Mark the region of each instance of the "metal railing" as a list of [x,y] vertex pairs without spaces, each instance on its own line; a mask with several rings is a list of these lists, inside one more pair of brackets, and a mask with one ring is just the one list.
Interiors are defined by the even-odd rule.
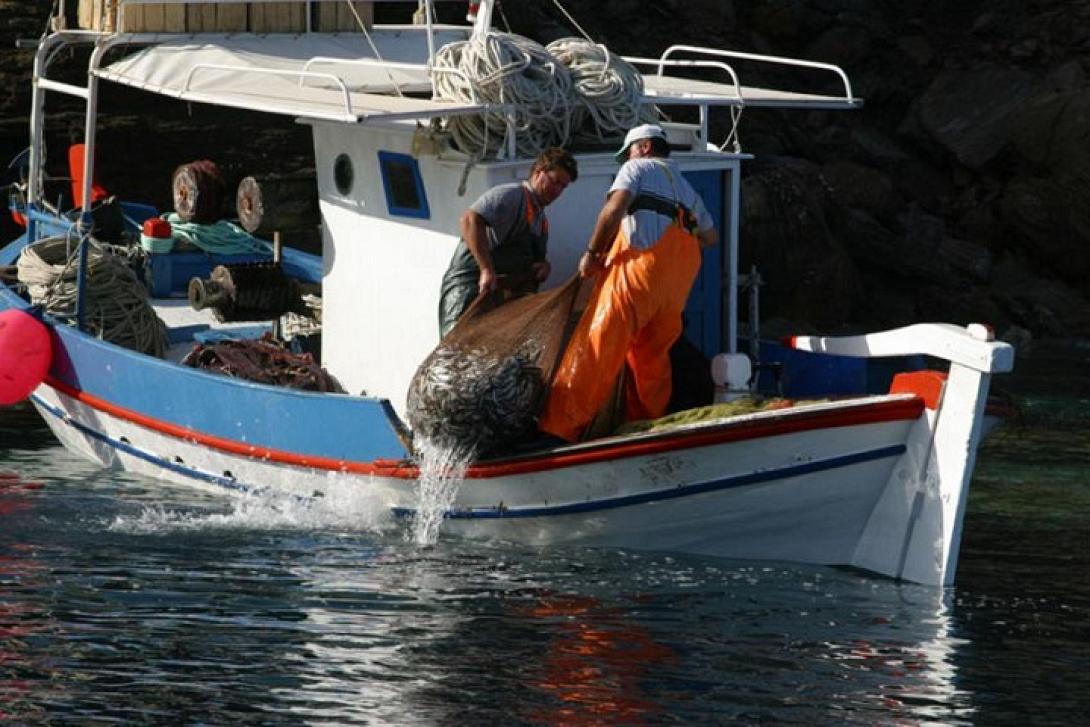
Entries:
[[[851,84],[847,75],[840,67],[833,64],[786,57],[757,54],[704,47],[687,45],[673,45],[666,49],[661,55],[659,60],[664,62],[673,54],[682,52],[766,63],[779,65],[828,71],[837,75],[843,83],[844,91],[843,99],[846,103],[853,104],[857,102],[852,93]],[[659,68],[659,76],[663,73],[662,67]]]

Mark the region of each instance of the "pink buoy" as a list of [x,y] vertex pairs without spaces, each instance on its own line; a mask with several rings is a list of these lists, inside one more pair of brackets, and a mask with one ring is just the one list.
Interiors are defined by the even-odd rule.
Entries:
[[8,405],[17,403],[28,397],[46,377],[52,360],[52,345],[50,333],[46,325],[29,313],[18,309],[10,309],[0,313],[0,405]]

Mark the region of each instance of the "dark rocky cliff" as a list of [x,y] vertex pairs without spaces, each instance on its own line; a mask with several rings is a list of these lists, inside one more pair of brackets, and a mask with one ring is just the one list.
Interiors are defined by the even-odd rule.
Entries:
[[[743,262],[757,264],[767,283],[761,292],[766,329],[809,327],[826,331],[867,329],[930,320],[991,322],[999,332],[1026,330],[1037,336],[1090,336],[1090,88],[1085,77],[1090,61],[1090,5],[1082,0],[975,0],[902,3],[868,0],[640,0],[567,0],[564,5],[594,38],[632,54],[656,55],[673,41],[827,61],[843,65],[866,106],[858,112],[746,111],[740,128],[744,149],[758,156],[747,168],[743,196]],[[261,117],[192,107],[165,121],[145,115],[155,98],[114,88],[102,108],[113,115],[100,140],[103,179],[117,192],[165,205],[172,166],[201,155],[207,135],[215,133],[233,152],[218,161],[230,170],[251,173],[305,165],[309,146],[305,128],[272,128]],[[45,4],[34,0],[0,0],[0,63],[5,91],[0,96],[0,153],[5,161],[25,145],[31,53],[12,49],[14,37],[36,36],[44,25]],[[496,21],[544,42],[572,33],[553,3],[508,1]],[[49,130],[55,148],[63,148],[69,123],[81,117],[74,105],[58,117]],[[713,138],[726,137],[725,114],[713,120]],[[749,84],[777,82],[758,74],[745,76]]]

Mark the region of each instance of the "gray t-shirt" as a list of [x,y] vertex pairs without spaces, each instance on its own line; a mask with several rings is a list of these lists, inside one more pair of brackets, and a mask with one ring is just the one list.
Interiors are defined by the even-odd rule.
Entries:
[[480,215],[488,223],[489,250],[494,251],[502,245],[528,245],[534,262],[545,259],[548,233],[547,220],[535,195],[522,183],[510,183],[490,188],[471,205],[470,209]]
[[[700,196],[684,177],[676,163],[668,159],[654,158],[640,158],[624,162],[609,191],[624,190],[635,196],[648,195],[668,201],[679,202],[695,215],[698,229],[703,231],[714,227],[714,222]],[[637,209],[634,213],[625,216],[622,225],[631,246],[637,249],[646,249],[652,246],[659,240],[673,220],[669,217],[651,210]]]
[[[546,259],[548,224],[542,208],[533,193],[522,182],[497,186],[487,191],[471,205],[470,209],[480,215],[487,224],[487,239],[496,274],[513,276],[517,279],[528,279],[532,264]],[[445,334],[477,296],[480,270],[465,241],[461,240],[457,246],[442,280],[439,309],[440,333]],[[536,281],[530,287],[536,289]]]
[[[469,207],[486,221],[488,243],[497,274],[527,274],[532,263],[545,260],[547,251],[548,223],[543,210],[532,191],[524,183],[509,183],[491,188],[483,194]],[[465,241],[460,240],[444,278],[444,288],[458,281],[475,285],[480,271]]]

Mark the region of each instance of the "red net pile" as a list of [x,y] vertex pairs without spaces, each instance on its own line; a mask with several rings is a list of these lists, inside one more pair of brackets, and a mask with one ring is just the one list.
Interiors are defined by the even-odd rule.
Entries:
[[285,348],[282,344],[267,334],[261,340],[227,340],[210,344],[198,344],[182,359],[182,364],[260,383],[297,389],[321,392],[345,393],[344,389],[336,379],[317,364],[309,353],[295,353]]

